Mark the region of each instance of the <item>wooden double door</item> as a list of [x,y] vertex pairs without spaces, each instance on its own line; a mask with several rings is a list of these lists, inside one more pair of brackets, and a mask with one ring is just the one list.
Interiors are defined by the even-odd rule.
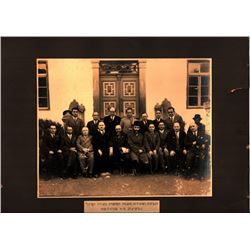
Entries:
[[100,113],[103,118],[110,113],[108,111],[110,107],[115,107],[116,111],[116,114],[122,117],[126,114],[126,110],[129,106],[132,110],[134,117],[138,118],[140,113],[139,100],[139,79],[138,75],[131,75],[127,74],[122,76],[118,74],[117,75],[101,76],[100,77]]

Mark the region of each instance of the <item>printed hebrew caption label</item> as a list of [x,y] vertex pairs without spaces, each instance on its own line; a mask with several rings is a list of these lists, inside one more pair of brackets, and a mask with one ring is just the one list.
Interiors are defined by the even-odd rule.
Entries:
[[158,200],[132,200],[134,201],[128,200],[106,200],[104,201],[84,201],[84,212],[89,213],[159,213],[160,211],[160,201]]

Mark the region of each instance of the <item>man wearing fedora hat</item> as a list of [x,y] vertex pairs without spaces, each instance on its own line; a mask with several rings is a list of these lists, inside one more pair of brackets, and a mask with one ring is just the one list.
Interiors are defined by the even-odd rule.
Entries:
[[[201,114],[195,114],[193,118],[192,118],[197,126],[197,131],[203,133],[205,133],[205,125],[199,121],[203,120],[202,119],[200,115]],[[188,130],[188,133],[190,133],[190,127]]]

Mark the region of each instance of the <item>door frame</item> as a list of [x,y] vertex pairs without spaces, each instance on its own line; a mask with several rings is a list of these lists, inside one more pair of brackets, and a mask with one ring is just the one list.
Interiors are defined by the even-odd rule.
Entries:
[[[138,115],[137,119],[141,114],[146,112],[146,91],[145,76],[146,64],[146,60],[142,60],[140,59],[136,61],[138,61],[139,69],[138,90],[139,100]],[[96,111],[101,113],[100,110],[101,104],[100,106],[101,101],[100,94],[101,96],[100,90],[101,92],[100,85],[99,64],[100,61],[105,61],[102,59],[100,60],[93,60],[91,61],[92,65],[93,75],[93,112]],[[133,59],[123,59],[127,61],[132,60]],[[106,61],[111,61],[110,59]],[[121,61],[120,58],[119,61]]]

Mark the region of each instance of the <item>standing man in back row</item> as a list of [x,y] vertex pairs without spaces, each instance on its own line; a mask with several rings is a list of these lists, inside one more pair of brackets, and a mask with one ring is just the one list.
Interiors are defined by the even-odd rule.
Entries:
[[183,131],[184,131],[184,128],[185,124],[181,116],[174,111],[176,110],[172,107],[169,107],[167,111],[168,113],[168,115],[165,122],[166,122],[166,129],[169,131],[173,130],[173,126],[175,122],[179,123],[180,127],[180,130]]
[[110,135],[114,135],[115,133],[115,129],[116,125],[119,125],[120,124],[121,118],[120,117],[116,115],[116,109],[113,107],[112,106],[109,110],[109,115],[104,117],[104,120],[103,121],[105,125],[105,129],[108,134]]
[[73,132],[76,137],[80,135],[83,127],[84,127],[84,122],[78,117],[79,109],[77,107],[73,107],[75,108],[72,108],[72,117],[68,117],[70,118],[65,122],[66,127],[71,127],[73,128]]

